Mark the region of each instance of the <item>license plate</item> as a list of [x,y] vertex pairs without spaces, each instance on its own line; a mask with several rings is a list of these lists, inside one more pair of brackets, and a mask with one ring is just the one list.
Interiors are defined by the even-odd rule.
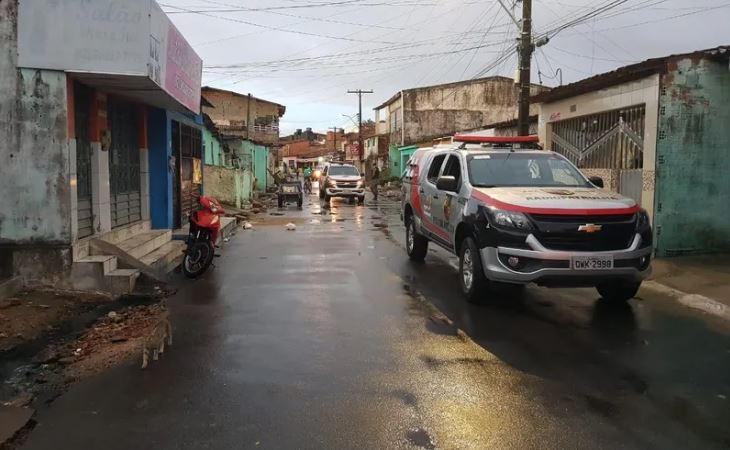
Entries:
[[604,270],[613,269],[614,265],[613,256],[574,256],[572,259],[572,267],[576,270]]
[[287,193],[293,193],[297,192],[297,191],[296,187],[290,186],[285,186],[284,188],[284,192]]

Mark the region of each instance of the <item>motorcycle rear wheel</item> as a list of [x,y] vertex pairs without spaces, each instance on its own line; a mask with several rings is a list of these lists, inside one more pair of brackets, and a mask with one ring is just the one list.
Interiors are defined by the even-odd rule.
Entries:
[[214,255],[214,248],[211,242],[206,240],[207,241],[197,241],[190,246],[186,252],[182,264],[182,270],[186,277],[191,278],[195,278],[203,274],[208,269],[212,262]]

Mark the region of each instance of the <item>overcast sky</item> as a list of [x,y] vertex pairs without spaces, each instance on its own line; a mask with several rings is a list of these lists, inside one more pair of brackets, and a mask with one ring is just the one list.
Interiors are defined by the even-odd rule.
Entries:
[[[342,114],[354,115],[357,111],[357,97],[345,93],[349,89],[373,89],[375,93],[364,97],[364,118],[373,118],[372,109],[401,89],[498,74],[513,77],[516,66],[516,54],[513,50],[517,28],[497,0],[158,0],[204,61],[203,84],[253,95],[286,105],[287,111],[282,120],[282,134],[307,126],[321,131],[333,126],[347,127],[353,123]],[[551,41],[537,51],[533,60],[533,81],[538,82],[538,71],[543,73],[542,82],[550,87],[558,84],[557,70],[562,69],[563,82],[567,83],[648,58],[730,44],[730,0],[532,0],[535,35],[550,34]],[[521,15],[521,2],[514,9],[515,15]],[[604,11],[598,9],[615,3],[619,5]],[[513,6],[515,0],[503,0],[506,5]],[[592,18],[584,16],[597,10],[598,14]],[[577,20],[580,24],[559,29]]]

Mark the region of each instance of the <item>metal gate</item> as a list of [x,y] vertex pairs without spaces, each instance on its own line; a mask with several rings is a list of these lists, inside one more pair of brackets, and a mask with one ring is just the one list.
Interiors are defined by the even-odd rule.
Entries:
[[619,193],[625,196],[634,199],[640,205],[642,200],[643,180],[643,170],[639,169],[634,169],[632,170],[623,170],[619,171]]
[[141,220],[140,154],[137,142],[136,116],[133,105],[118,101],[110,101],[108,109],[108,120],[111,131],[111,142],[109,159],[111,206],[111,220],[113,228],[136,222]]
[[173,186],[174,203],[175,207],[175,227],[178,228],[187,222],[187,218],[197,203],[197,197],[201,194],[202,176],[202,132],[198,129],[173,120],[172,125],[172,149],[176,159],[176,174]]
[[617,110],[569,119],[553,123],[551,135],[552,150],[562,154],[572,162],[581,168],[624,169],[639,169],[643,167],[643,157],[645,121],[645,105],[640,105]]
[[74,83],[74,110],[76,149],[77,202],[77,220],[78,238],[84,238],[93,234],[92,186],[91,165],[91,145],[89,137],[91,94],[89,89],[79,83]]

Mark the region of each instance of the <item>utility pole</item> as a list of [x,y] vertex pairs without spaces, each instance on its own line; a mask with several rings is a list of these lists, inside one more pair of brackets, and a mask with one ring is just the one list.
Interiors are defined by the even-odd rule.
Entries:
[[531,58],[535,47],[532,42],[532,20],[531,16],[532,8],[532,0],[522,0],[523,8],[522,12],[521,31],[519,50],[519,92],[518,121],[518,136],[529,136],[530,97],[531,77]]
[[333,143],[333,152],[334,152],[336,157],[340,156],[339,155],[339,153],[337,150],[337,134],[338,128],[336,127],[332,127],[333,133],[333,138],[334,142]]
[[359,146],[358,151],[361,162],[363,160],[364,152],[364,146],[362,132],[362,94],[371,94],[375,92],[372,90],[364,90],[358,89],[356,90],[348,90],[347,93],[350,94],[357,94],[359,102],[358,123],[358,140]]

